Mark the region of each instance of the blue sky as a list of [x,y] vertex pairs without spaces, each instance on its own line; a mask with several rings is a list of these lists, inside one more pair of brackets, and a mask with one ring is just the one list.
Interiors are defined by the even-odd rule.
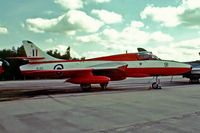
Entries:
[[55,49],[63,53],[69,45],[72,51],[71,52],[73,57],[84,57],[89,58],[108,55],[125,53],[126,49],[129,52],[136,52],[137,47],[142,47],[152,52],[161,58],[180,61],[189,61],[199,59],[198,53],[200,52],[200,0],[48,0],[44,1],[38,0],[31,1],[23,0],[1,0],[0,11],[0,49],[5,49],[22,46],[21,45],[22,40],[30,40],[44,50]]

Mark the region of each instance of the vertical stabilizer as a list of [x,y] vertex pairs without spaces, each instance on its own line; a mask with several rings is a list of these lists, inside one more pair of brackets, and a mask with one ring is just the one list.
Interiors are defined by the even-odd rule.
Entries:
[[23,41],[22,42],[24,47],[27,57],[34,58],[45,58],[41,60],[45,61],[49,61],[60,60],[49,55],[45,52],[43,51],[39,48],[33,43],[31,41],[25,40]]

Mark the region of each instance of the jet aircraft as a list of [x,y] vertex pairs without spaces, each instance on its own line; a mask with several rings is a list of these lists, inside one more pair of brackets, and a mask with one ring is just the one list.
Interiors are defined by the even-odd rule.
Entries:
[[[189,78],[190,79],[190,83],[199,83],[200,75],[200,60],[196,60],[198,61],[184,62],[191,65],[192,67],[191,71],[184,74],[183,73],[183,77]],[[200,56],[200,51],[199,54]]]
[[106,89],[107,85],[110,81],[122,80],[128,77],[143,77],[156,76],[156,82],[152,83],[152,88],[157,89],[159,88],[158,77],[159,76],[175,75],[180,74],[187,72],[191,70],[191,66],[190,65],[174,61],[162,60],[157,57],[150,52],[146,51],[141,51],[137,53],[130,53],[115,55],[101,57],[89,59],[81,60],[63,60],[57,59],[47,54],[30,41],[24,39],[23,44],[27,57],[15,57],[11,59],[24,59],[29,60],[29,63],[20,67],[22,74],[30,76],[51,78],[50,77],[62,78],[66,78],[69,83],[79,84],[83,91],[87,91],[91,89],[91,84],[99,84],[104,89]]
[[4,70],[10,66],[8,62],[0,58],[0,74],[4,72]]

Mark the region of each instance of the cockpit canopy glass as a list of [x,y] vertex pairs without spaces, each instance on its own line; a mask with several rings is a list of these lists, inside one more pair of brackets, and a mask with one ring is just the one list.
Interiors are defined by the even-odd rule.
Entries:
[[140,52],[136,54],[139,56],[140,60],[160,60],[157,56],[152,54],[152,52],[148,52],[146,51],[144,52]]

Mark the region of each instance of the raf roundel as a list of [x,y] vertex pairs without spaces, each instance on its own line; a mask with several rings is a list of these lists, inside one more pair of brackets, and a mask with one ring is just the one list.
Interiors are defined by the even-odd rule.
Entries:
[[[54,70],[61,70],[65,67],[61,64],[58,64],[54,66]],[[56,74],[58,75],[62,75],[62,72],[57,71]]]

